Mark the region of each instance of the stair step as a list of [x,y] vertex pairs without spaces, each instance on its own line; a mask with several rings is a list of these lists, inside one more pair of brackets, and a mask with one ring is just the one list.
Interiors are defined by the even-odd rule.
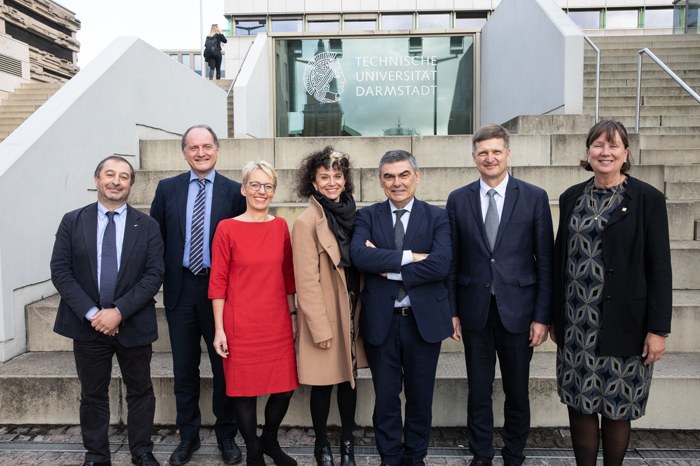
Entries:
[[[78,403],[80,392],[72,352],[35,353],[29,352],[0,365],[0,405],[4,406],[0,413],[0,424],[78,424]],[[638,427],[669,428],[693,428],[700,417],[700,405],[695,401],[700,388],[700,355],[692,353],[669,353],[654,367],[654,380],[646,415],[634,424]],[[442,353],[439,361],[433,405],[433,426],[466,426],[466,370],[463,355],[456,353]],[[532,420],[532,427],[560,426],[568,424],[566,410],[556,395],[555,354],[549,353],[534,353],[530,368]],[[170,353],[154,353],[151,366],[154,389],[157,398],[155,422],[159,426],[175,424],[175,409],[172,388],[172,359]],[[370,426],[374,401],[370,372],[363,368],[358,375],[358,396],[356,422],[361,426]],[[310,389],[302,387],[296,391],[284,421],[285,425],[310,426],[308,409]],[[115,359],[110,389],[111,423],[126,419],[125,388]],[[207,358],[203,354],[201,364],[202,379],[202,420],[204,425],[214,424],[207,400],[211,398],[211,374]],[[495,421],[499,426],[503,420],[502,408],[504,399],[500,385],[501,377],[497,365],[493,404]],[[337,424],[335,409],[329,423]]]
[[692,182],[688,181],[672,182],[666,181],[665,191],[666,197],[671,199],[694,200],[700,200],[700,181]]

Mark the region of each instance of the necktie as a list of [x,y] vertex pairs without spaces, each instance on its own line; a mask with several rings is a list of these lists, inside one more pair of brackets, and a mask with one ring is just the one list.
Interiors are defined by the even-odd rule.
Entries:
[[[394,226],[394,230],[395,240],[396,249],[402,250],[405,233],[403,222],[401,220],[402,215],[407,212],[405,209],[398,209],[394,212],[396,215],[396,221]],[[402,281],[400,284],[399,291],[397,297],[397,301],[402,301],[405,297],[407,293],[404,288]]]
[[496,202],[494,197],[496,193],[496,189],[490,189],[487,194],[489,197],[489,204],[485,218],[485,229],[490,248],[493,251],[495,244],[499,226],[499,217]]
[[114,296],[116,285],[118,270],[116,240],[116,229],[114,216],[119,214],[111,211],[106,213],[108,219],[108,223],[103,236],[101,255],[100,286],[100,304],[101,308],[110,308],[114,307]]
[[205,204],[205,193],[206,179],[196,179],[199,185],[199,189],[196,196],[194,206],[192,217],[190,245],[190,250],[189,267],[192,273],[196,276],[203,268],[203,252],[204,230]]

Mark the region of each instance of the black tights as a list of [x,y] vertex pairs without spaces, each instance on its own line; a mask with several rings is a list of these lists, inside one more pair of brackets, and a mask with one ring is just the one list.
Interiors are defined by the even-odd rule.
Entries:
[[[330,408],[333,385],[325,386],[312,386],[310,398],[310,408],[313,426],[317,444],[327,443],[327,424]],[[355,389],[351,387],[350,382],[344,382],[337,385],[337,401],[340,417],[342,429],[342,440],[352,440],[353,436],[352,432],[355,426],[355,416],[357,393]]]
[[[234,409],[239,430],[247,446],[253,446],[257,439],[257,415],[256,411],[257,397],[233,397],[234,403]],[[293,393],[292,391],[269,395],[265,408],[265,421],[264,430],[270,432],[274,432],[276,437],[278,428],[281,424],[286,413]]]
[[617,466],[622,465],[630,438],[631,424],[629,420],[612,420],[602,416],[600,424],[598,414],[584,414],[570,407],[568,409],[572,442],[577,466],[595,466],[599,447],[599,439],[602,438],[604,466]]

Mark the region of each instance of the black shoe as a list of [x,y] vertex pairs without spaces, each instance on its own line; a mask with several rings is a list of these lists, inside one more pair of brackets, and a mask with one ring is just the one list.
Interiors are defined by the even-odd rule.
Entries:
[[272,458],[274,462],[277,466],[297,466],[297,461],[283,451],[280,446],[278,441],[276,432],[268,432],[263,429],[260,441],[262,452]]
[[160,463],[156,459],[151,452],[148,452],[143,454],[138,457],[132,457],[132,464],[139,466],[160,466]]
[[85,461],[82,466],[111,466],[111,461],[101,462],[89,461]]
[[194,452],[199,449],[201,445],[199,436],[194,438],[185,440],[181,440],[177,447],[170,456],[169,461],[170,465],[178,466],[183,465],[190,461]]
[[240,463],[242,459],[242,454],[240,449],[236,443],[234,438],[217,439],[217,441],[219,450],[221,451],[222,458],[225,464],[232,465]]
[[481,459],[473,458],[471,461],[469,466],[491,466],[492,462],[490,459]]
[[354,444],[353,440],[343,440],[340,445],[341,461],[341,466],[356,466],[354,454]]
[[334,466],[334,463],[330,444],[327,440],[326,442],[316,445],[314,449],[314,455],[318,466]]
[[261,446],[258,438],[256,437],[253,445],[246,444],[246,466],[266,466],[265,463]]

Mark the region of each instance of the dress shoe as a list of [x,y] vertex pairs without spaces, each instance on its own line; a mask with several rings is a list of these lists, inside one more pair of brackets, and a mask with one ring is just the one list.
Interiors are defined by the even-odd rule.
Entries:
[[334,466],[334,463],[330,443],[326,441],[319,444],[316,444],[314,450],[314,455],[318,466]]
[[147,452],[137,457],[132,457],[132,464],[139,466],[160,466],[160,464],[151,452]]
[[340,466],[356,466],[354,454],[354,440],[343,440],[340,445],[341,461]]
[[271,432],[263,430],[260,439],[260,443],[262,452],[272,458],[274,462],[277,466],[297,466],[297,461],[293,458],[285,453],[281,448],[277,438],[277,432]]
[[234,438],[217,439],[218,447],[221,452],[222,458],[225,464],[232,465],[240,463],[242,459],[242,454],[240,449],[236,443]]
[[491,460],[485,459],[481,459],[473,458],[470,463],[470,466],[491,466],[492,462]]
[[194,452],[199,449],[201,445],[199,436],[194,438],[185,440],[181,440],[177,448],[174,450],[169,459],[169,463],[172,465],[177,466],[183,465],[189,462]]
[[111,461],[101,462],[89,461],[85,461],[82,466],[111,466]]

